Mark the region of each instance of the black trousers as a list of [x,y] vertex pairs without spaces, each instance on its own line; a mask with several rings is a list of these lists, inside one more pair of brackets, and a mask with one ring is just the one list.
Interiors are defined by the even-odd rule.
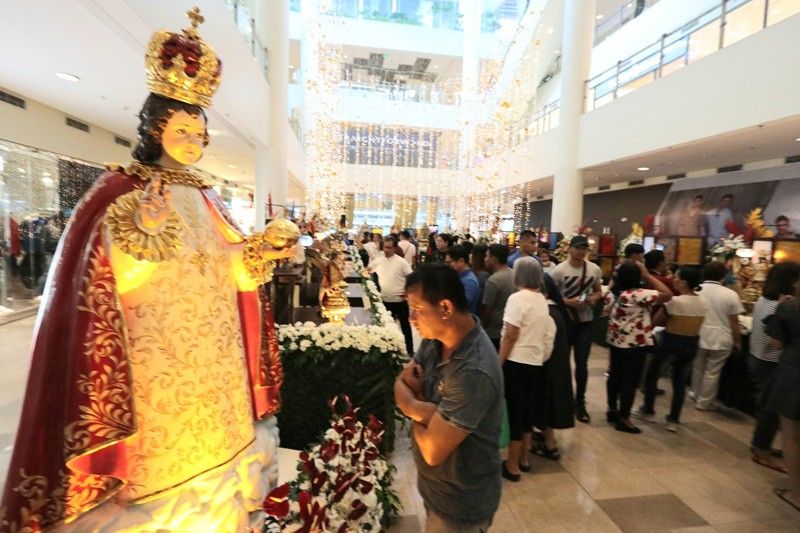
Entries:
[[531,432],[534,425],[538,426],[544,425],[545,395],[545,374],[542,366],[536,366],[507,360],[503,365],[503,369],[505,385],[505,394],[511,440],[522,440],[523,433]]
[[669,333],[664,338],[664,346],[656,349],[652,360],[645,377],[645,399],[643,407],[646,412],[653,413],[655,400],[657,395],[657,382],[663,362],[670,359],[672,368],[671,372],[672,390],[671,408],[668,417],[672,422],[679,422],[681,413],[685,398],[685,390],[687,385],[692,364],[697,352],[697,342],[671,342]]
[[392,314],[394,318],[400,322],[401,330],[404,336],[408,355],[414,356],[412,332],[409,320],[409,308],[407,302],[402,301],[400,302],[384,302],[386,309]]
[[573,350],[576,389],[575,402],[576,407],[581,406],[585,406],[585,395],[587,386],[588,374],[588,359],[590,354],[593,336],[592,321],[586,322],[572,322],[569,327],[568,332],[569,343]]
[[753,387],[756,392],[756,399],[758,407],[758,416],[751,443],[753,447],[763,451],[771,451],[772,443],[779,428],[779,415],[769,408],[768,401],[773,389],[775,380],[775,371],[778,367],[778,363],[761,360],[749,353],[748,362]]
[[607,392],[608,410],[613,411],[618,411],[620,418],[627,419],[630,415],[637,387],[642,374],[647,348],[643,347],[627,348],[621,348],[610,346],[610,371],[607,383]]

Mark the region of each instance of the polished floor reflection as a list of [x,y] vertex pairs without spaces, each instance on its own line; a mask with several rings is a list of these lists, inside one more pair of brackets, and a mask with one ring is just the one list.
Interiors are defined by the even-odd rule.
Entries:
[[[785,485],[785,475],[751,463],[748,446],[753,420],[737,413],[698,412],[688,399],[679,433],[666,432],[662,423],[638,423],[644,432],[638,436],[620,433],[607,424],[604,419],[606,350],[595,346],[591,357],[588,401],[592,419],[591,425],[578,424],[575,429],[559,432],[560,463],[534,456],[532,472],[524,475],[519,483],[504,481],[502,501],[491,532],[607,532],[671,531],[694,532],[731,532],[800,531],[800,514],[774,495],[771,488]],[[415,471],[407,437],[398,441],[393,460],[398,467],[397,488],[405,507],[392,532],[418,532],[424,530],[424,508],[415,487]],[[668,379],[662,379],[659,386],[667,388],[667,394],[658,398],[655,410],[662,416],[667,411],[670,395]]]
[[[677,434],[667,432],[661,424],[641,423],[642,435],[628,435],[616,431],[604,422],[606,350],[595,347],[590,360],[589,405],[593,420],[590,426],[580,424],[575,429],[559,432],[560,463],[534,457],[532,473],[524,474],[520,483],[503,482],[503,498],[491,532],[655,531],[730,532],[800,531],[800,514],[773,495],[771,488],[785,484],[785,476],[751,463],[748,450],[753,420],[735,413],[697,412],[688,401],[683,426]],[[5,479],[29,367],[29,348],[34,316],[1,326],[0,377],[0,478]],[[404,504],[402,515],[391,528],[391,532],[418,532],[424,529],[424,511],[416,487],[416,476],[406,430],[399,439],[392,460],[398,468],[396,487]],[[664,414],[670,397],[668,392],[657,401],[656,410]],[[662,380],[660,385],[668,389],[668,380]]]

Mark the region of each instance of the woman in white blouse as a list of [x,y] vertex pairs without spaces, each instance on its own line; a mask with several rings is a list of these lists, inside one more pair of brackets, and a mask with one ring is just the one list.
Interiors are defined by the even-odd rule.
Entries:
[[499,354],[503,367],[505,382],[505,393],[510,429],[510,443],[508,449],[508,459],[502,465],[502,476],[511,481],[519,481],[521,471],[529,471],[530,464],[527,452],[532,446],[532,428],[537,421],[537,408],[535,400],[545,386],[545,376],[541,366],[550,356],[555,335],[555,324],[550,316],[547,301],[541,291],[543,284],[543,273],[538,261],[531,257],[523,257],[515,262],[513,270],[514,283],[518,290],[508,298],[504,314],[504,323]]

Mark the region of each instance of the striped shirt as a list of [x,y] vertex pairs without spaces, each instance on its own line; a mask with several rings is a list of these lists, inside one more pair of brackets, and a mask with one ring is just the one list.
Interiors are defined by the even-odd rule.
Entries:
[[[601,281],[602,277],[602,272],[599,266],[589,261],[585,261],[586,269],[585,277],[583,274],[583,267],[573,267],[569,261],[564,261],[556,266],[550,274],[561,293],[564,298],[571,298],[579,296],[583,294],[590,295],[593,291],[593,286]],[[582,322],[588,322],[593,320],[593,310],[591,306],[587,304],[582,306],[578,310],[578,319]],[[583,276],[583,283],[580,282]]]
[[766,334],[765,329],[764,320],[775,313],[779,304],[778,300],[771,300],[762,296],[757,301],[754,307],[752,315],[752,329],[749,344],[749,351],[755,357],[761,360],[775,363],[779,362],[781,350],[770,350],[768,346],[770,342],[770,337]]

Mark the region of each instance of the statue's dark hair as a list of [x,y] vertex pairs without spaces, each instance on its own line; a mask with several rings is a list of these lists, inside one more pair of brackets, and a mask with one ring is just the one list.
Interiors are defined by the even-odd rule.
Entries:
[[[132,152],[133,158],[142,163],[153,164],[162,156],[162,149],[161,136],[168,120],[178,111],[183,111],[194,116],[201,117],[207,123],[207,117],[202,107],[186,103],[166,97],[151,93],[145,101],[139,114],[140,123],[137,129],[138,137],[138,142]],[[206,131],[204,145],[208,145],[208,135]]]

